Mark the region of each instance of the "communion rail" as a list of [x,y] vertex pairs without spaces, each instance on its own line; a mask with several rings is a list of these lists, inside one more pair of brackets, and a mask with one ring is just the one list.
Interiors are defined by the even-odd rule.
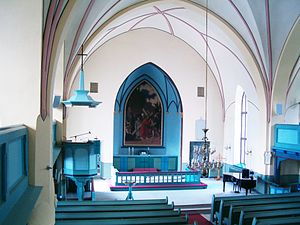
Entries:
[[121,186],[125,185],[125,183],[133,182],[137,185],[152,185],[173,184],[187,184],[200,183],[200,178],[201,176],[200,171],[179,171],[175,172],[171,171],[173,172],[116,172],[116,186]]

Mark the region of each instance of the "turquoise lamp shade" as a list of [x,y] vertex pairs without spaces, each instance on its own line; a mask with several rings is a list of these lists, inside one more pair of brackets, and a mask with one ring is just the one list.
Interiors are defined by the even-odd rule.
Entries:
[[80,106],[87,106],[91,108],[94,108],[100,104],[102,102],[100,102],[94,100],[88,95],[89,91],[84,89],[84,72],[81,68],[80,72],[79,89],[74,91],[74,95],[67,100],[61,102],[67,107]]

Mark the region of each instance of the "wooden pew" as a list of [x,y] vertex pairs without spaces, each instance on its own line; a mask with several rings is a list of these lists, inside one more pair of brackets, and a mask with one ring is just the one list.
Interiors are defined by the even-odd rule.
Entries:
[[90,201],[79,202],[75,201],[67,202],[59,202],[56,211],[56,225],[83,225],[94,225],[129,224],[175,224],[187,224],[188,218],[180,216],[180,209],[174,212],[174,203],[168,205],[168,199],[144,200],[125,201],[121,200],[113,201],[100,201],[96,202]]
[[13,207],[9,212],[7,216],[4,219],[3,223],[0,222],[1,225],[24,225],[29,219],[34,208],[36,202],[42,190],[42,187],[32,186],[29,185],[17,202],[15,203]]
[[245,212],[242,210],[240,215],[239,224],[240,225],[251,225],[255,216],[257,218],[277,218],[289,216],[291,217],[296,215],[299,216],[300,216],[300,209],[278,209],[280,210],[262,211],[255,211]]
[[276,196],[270,195],[260,195],[256,197],[258,198],[253,197],[248,199],[236,197],[233,199],[222,199],[219,207],[219,211],[215,212],[217,221],[222,221],[224,217],[228,217],[231,205],[241,206],[254,205],[258,205],[265,204],[265,202],[273,203],[280,202],[298,202],[300,199],[299,193],[298,195],[289,195],[281,194]]
[[126,211],[120,212],[116,211],[112,212],[80,212],[72,213],[74,212],[68,213],[56,213],[56,220],[67,220],[88,219],[114,219],[135,218],[144,218],[165,217],[171,217],[180,216],[180,210],[176,211],[170,210],[165,210],[161,211],[134,211],[130,212]]
[[223,219],[224,224],[238,224],[241,211],[243,210],[244,212],[253,211],[264,211],[268,210],[287,209],[300,209],[300,200],[299,202],[291,203],[281,203],[283,202],[274,203],[270,204],[268,203],[261,205],[253,205],[245,206],[235,205],[231,205],[228,217],[224,217],[224,221]]
[[187,221],[185,217],[160,217],[158,218],[142,218],[144,219],[139,218],[135,218],[117,219],[103,219],[91,220],[87,220],[81,221],[83,220],[64,220],[56,221],[55,225],[83,225],[81,224],[88,225],[135,225],[137,224],[142,225],[167,224],[177,225],[182,224],[182,225],[187,224]]
[[[210,221],[213,222],[214,222],[216,218],[215,215],[218,210],[219,210],[221,201],[222,199],[225,200],[246,200],[255,198],[256,199],[275,198],[279,196],[284,195],[282,194],[276,194],[272,195],[252,195],[244,196],[246,195],[238,196],[234,195],[228,196],[223,196],[225,195],[219,196],[213,195],[212,197],[211,206]],[[284,194],[286,197],[287,196],[300,196],[300,193],[295,192],[295,193]]]
[[122,205],[147,205],[152,204],[150,205],[168,204],[168,199],[167,197],[164,199],[159,199],[139,200],[134,200],[130,201],[126,200],[122,200],[102,201],[59,201],[57,205],[58,207],[71,206],[97,206]]
[[255,216],[252,222],[252,225],[282,225],[286,224],[293,225],[299,225],[300,223],[300,216],[283,216],[285,217],[275,218],[256,218]]
[[132,205],[123,205],[115,206],[111,205],[107,206],[91,206],[93,205],[87,206],[70,206],[58,207],[56,210],[57,213],[68,212],[111,212],[118,211],[116,212],[127,211],[155,211],[170,210],[174,210],[174,204],[172,201],[172,204],[158,205],[138,205],[140,206]]
[[211,210],[210,221],[213,222],[214,222],[216,218],[215,215],[219,209],[222,198],[224,200],[243,200],[247,201],[249,199],[259,199],[272,198],[276,198],[282,196],[296,196],[294,197],[300,196],[300,193],[296,192],[294,193],[283,194],[263,195],[259,195],[237,196],[236,195],[232,196],[219,196],[213,195],[212,197]]
[[300,197],[295,197],[291,198],[291,197],[284,198],[278,197],[279,198],[261,199],[252,199],[245,201],[232,201],[234,200],[228,201],[224,201],[222,200],[221,202],[219,211],[216,213],[217,217],[217,221],[223,221],[224,217],[229,217],[229,213],[231,205],[232,206],[252,206],[254,207],[258,205],[272,204],[281,203],[291,203],[298,202],[300,201]]

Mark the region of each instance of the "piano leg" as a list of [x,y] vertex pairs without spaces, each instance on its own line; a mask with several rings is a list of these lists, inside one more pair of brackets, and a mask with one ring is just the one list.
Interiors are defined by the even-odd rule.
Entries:
[[234,193],[240,193],[240,187],[241,189],[240,184],[238,180],[234,182],[233,181]]

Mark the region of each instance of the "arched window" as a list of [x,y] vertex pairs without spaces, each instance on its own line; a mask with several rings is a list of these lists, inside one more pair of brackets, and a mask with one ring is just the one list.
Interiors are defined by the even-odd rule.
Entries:
[[129,95],[126,102],[125,106],[124,115],[124,146],[162,146],[162,105],[160,97],[155,88],[148,82],[144,80],[134,87],[132,91]]
[[240,139],[240,163],[245,163],[245,158],[247,146],[247,100],[245,92],[244,91],[242,95],[241,106],[241,122]]
[[245,164],[246,160],[245,160],[247,145],[247,99],[246,94],[242,87],[241,86],[237,86],[235,101],[235,116],[234,147],[234,151],[233,158],[234,164]]

